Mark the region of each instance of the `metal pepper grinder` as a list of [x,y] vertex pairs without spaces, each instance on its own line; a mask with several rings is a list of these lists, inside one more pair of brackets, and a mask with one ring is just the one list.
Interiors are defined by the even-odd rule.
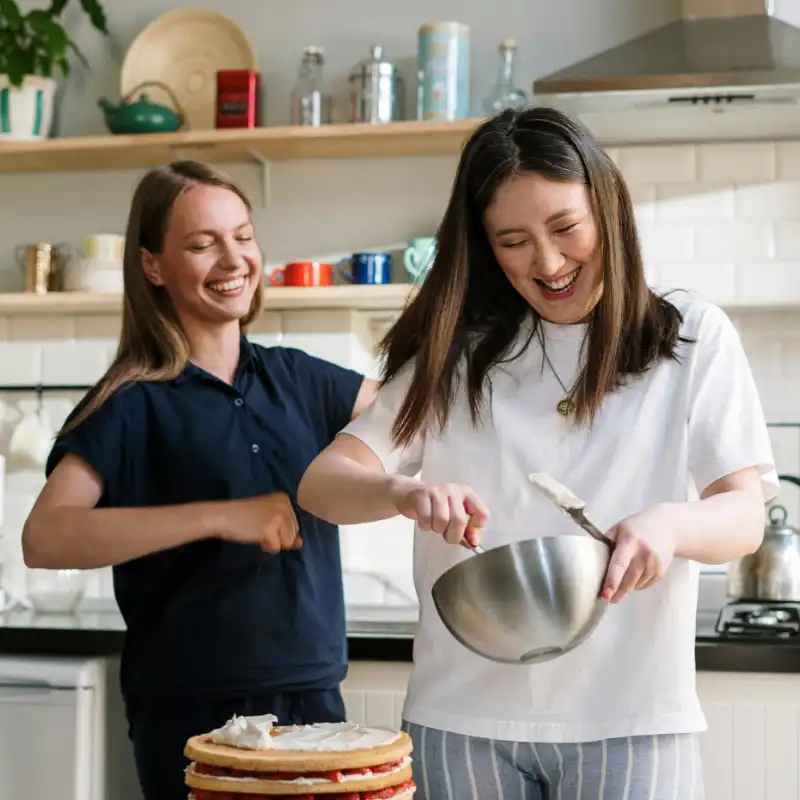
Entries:
[[354,67],[349,76],[350,92],[350,121],[379,124],[403,120],[404,85],[402,77],[394,63],[383,60],[383,46],[375,44],[371,46],[370,57],[360,62]]

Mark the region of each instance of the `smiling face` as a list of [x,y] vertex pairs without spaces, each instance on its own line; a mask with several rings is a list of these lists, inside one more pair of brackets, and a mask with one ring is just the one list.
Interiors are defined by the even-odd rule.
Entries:
[[489,241],[499,265],[517,292],[546,320],[560,324],[574,324],[584,321],[598,303],[603,293],[603,271],[601,239],[588,188],[582,183],[550,180],[533,173],[524,173],[515,176],[498,188],[484,215],[484,224]]
[[240,320],[247,315],[259,284],[262,262],[248,208],[236,193],[226,188],[197,184],[185,191],[172,206],[161,252],[157,254],[142,249],[142,263],[147,278],[155,285],[165,287],[184,327],[194,324],[221,325]]

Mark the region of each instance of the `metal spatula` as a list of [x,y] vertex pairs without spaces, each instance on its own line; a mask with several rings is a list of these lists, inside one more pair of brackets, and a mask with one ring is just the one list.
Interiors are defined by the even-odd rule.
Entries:
[[546,473],[533,473],[528,476],[529,481],[547,497],[573,519],[573,521],[594,538],[613,548],[614,544],[612,540],[595,526],[586,516],[584,512],[586,504],[568,489]]

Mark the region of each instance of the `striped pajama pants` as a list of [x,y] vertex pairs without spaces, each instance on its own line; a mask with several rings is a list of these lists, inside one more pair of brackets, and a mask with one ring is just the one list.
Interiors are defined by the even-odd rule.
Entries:
[[542,744],[511,742],[470,737],[404,722],[414,744],[414,779],[418,787],[414,800],[703,800],[703,787],[700,754],[696,735],[688,734],[631,737],[579,744]]

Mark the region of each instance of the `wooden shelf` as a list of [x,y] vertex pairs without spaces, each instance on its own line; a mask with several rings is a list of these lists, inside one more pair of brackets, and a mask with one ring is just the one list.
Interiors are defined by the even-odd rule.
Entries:
[[[384,286],[348,285],[315,288],[269,287],[265,290],[265,309],[270,311],[316,309],[390,310],[399,310],[403,308],[413,288],[411,284],[393,284]],[[30,293],[0,293],[0,316],[11,316],[75,314],[116,314],[121,312],[121,297],[113,294],[91,294],[76,292],[56,292],[40,296]]]
[[57,138],[38,141],[0,141],[0,173],[79,171],[149,167],[180,158],[192,158],[215,163],[297,159],[425,156],[457,153],[465,140],[480,121],[475,119],[448,123],[410,121],[379,125],[362,123],[333,125],[318,127],[268,127],[252,129],[213,130],[168,134],[110,135],[70,138]]
[[[264,311],[280,311],[326,309],[345,309],[367,311],[398,311],[403,309],[415,289],[415,285],[398,283],[384,286],[352,285],[339,285],[328,287],[307,288],[287,287],[266,287]],[[0,316],[28,316],[117,314],[121,312],[121,296],[113,294],[95,294],[76,292],[56,292],[40,296],[30,293],[0,293]],[[740,301],[733,303],[719,302],[723,308],[737,313],[796,312],[800,305],[792,301],[754,304]]]

